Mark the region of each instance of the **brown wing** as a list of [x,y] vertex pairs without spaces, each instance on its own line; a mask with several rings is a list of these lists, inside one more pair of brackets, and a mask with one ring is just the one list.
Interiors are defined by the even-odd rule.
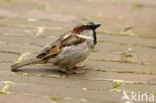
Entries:
[[58,40],[51,44],[50,45],[50,46],[44,49],[37,57],[38,58],[47,59],[51,57],[55,57],[56,55],[60,53],[60,52],[64,47],[72,45],[76,45],[80,43],[85,41],[85,40],[79,37],[78,37],[76,33],[69,32],[61,36]]

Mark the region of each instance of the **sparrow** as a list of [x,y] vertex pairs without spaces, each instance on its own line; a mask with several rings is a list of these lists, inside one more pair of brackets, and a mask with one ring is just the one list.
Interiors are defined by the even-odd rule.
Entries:
[[62,35],[55,41],[47,46],[44,47],[37,56],[31,59],[25,60],[19,63],[14,64],[10,67],[13,72],[18,71],[19,68],[27,65],[34,64],[43,64],[50,63],[63,69],[64,69],[69,72],[74,73],[79,73],[75,71],[75,68],[83,67],[84,66],[79,64],[84,61],[89,55],[89,53],[93,50],[95,45],[97,44],[96,32],[95,30],[102,24],[96,24],[93,22],[87,22],[87,23],[79,25],[75,27],[70,31]]

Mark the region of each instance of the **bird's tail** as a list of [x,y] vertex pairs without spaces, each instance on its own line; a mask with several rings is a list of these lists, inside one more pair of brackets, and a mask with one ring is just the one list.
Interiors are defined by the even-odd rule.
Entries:
[[41,63],[42,61],[42,59],[35,58],[31,58],[33,59],[26,60],[19,63],[17,63],[11,66],[11,70],[14,72],[18,70],[18,68],[23,67],[23,66],[32,64]]

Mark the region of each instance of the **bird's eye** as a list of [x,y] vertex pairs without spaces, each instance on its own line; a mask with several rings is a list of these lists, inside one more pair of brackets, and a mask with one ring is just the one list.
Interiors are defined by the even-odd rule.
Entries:
[[86,25],[86,30],[90,30],[91,29],[91,25]]

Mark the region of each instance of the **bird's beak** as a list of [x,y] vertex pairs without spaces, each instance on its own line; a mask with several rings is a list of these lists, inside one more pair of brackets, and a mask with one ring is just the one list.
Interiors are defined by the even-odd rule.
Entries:
[[98,28],[98,27],[102,25],[100,24],[94,24],[94,30]]

